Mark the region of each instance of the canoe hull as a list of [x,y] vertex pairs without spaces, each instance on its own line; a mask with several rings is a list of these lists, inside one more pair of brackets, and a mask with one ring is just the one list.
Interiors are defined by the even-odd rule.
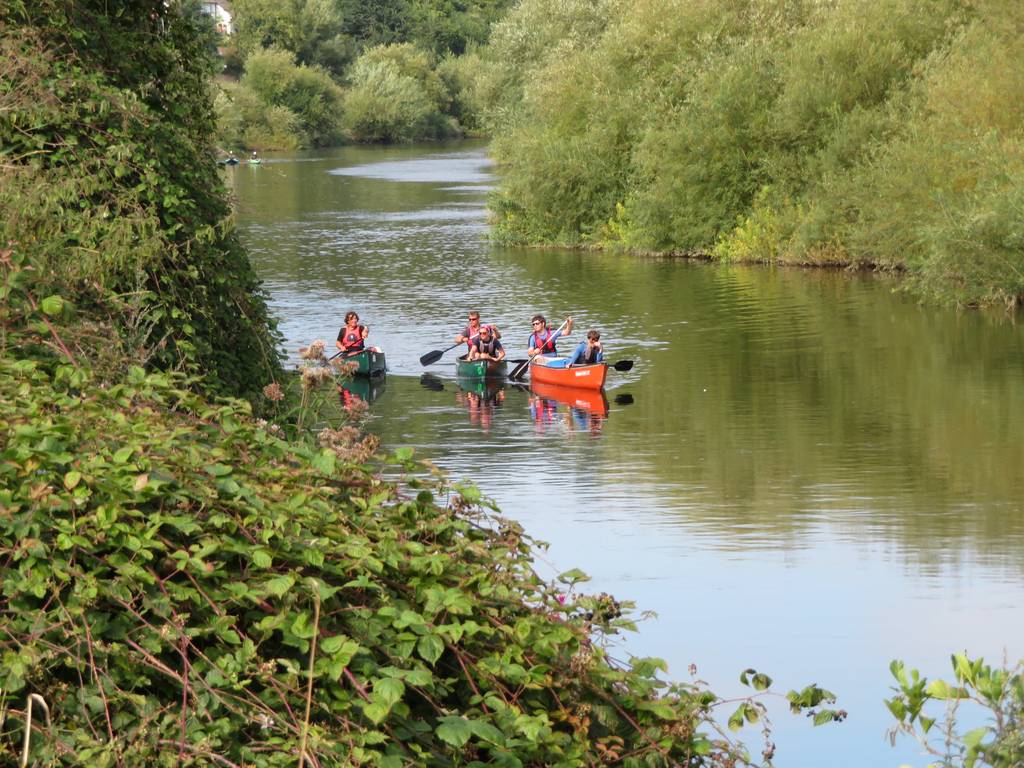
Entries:
[[357,363],[358,367],[354,372],[355,375],[364,376],[381,376],[385,374],[386,370],[386,366],[385,353],[368,349],[362,351],[353,355],[344,357],[344,361]]
[[531,383],[550,384],[564,387],[594,390],[599,390],[603,388],[607,372],[608,364],[600,363],[594,365],[576,366],[569,368],[553,368],[532,362],[529,367]]
[[467,361],[459,357],[456,361],[456,376],[461,379],[504,379],[507,375],[507,364],[504,360],[500,361],[486,360]]

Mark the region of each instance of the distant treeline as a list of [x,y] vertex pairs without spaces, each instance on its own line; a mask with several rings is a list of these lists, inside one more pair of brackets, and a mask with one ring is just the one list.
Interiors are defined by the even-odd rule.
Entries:
[[575,245],[696,254],[724,260],[847,265],[906,270],[918,291],[957,303],[1019,303],[1024,293],[1024,7],[1018,0],[544,0],[521,0],[494,28],[469,87],[503,168],[502,187],[494,202],[499,239],[512,243]]
[[457,136],[478,128],[460,97],[476,59],[472,52],[485,43],[491,26],[509,4],[506,0],[262,0],[234,0],[234,34],[222,40],[225,70],[230,77],[221,79],[217,103],[222,146],[269,149],[335,145],[344,141],[389,142]]

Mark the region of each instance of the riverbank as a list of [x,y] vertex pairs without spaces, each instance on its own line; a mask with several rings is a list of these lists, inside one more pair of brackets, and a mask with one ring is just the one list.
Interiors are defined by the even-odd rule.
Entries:
[[798,5],[781,10],[772,2],[691,4],[651,0],[633,8],[579,3],[553,17],[539,0],[522,0],[495,28],[479,76],[503,180],[491,203],[498,240],[507,245],[614,246],[630,251],[708,253],[720,261],[805,264],[832,263],[906,272],[906,286],[917,295],[951,305],[1018,305],[1024,293],[1021,244],[1016,225],[1024,211],[1024,117],[1018,96],[1024,77],[1021,5],[998,0],[964,4],[950,0],[890,0],[867,8],[857,1]]

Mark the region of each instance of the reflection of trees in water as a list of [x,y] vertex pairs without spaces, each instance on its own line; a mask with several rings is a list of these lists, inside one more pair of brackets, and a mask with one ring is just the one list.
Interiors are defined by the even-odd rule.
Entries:
[[614,352],[639,361],[626,379],[636,399],[627,419],[614,419],[614,439],[602,440],[602,461],[613,467],[627,467],[635,485],[650,488],[682,517],[699,516],[702,525],[764,533],[749,538],[764,541],[813,533],[826,524],[840,536],[862,541],[897,541],[926,567],[955,563],[958,557],[1024,564],[1024,336],[1002,317],[979,313],[957,313],[917,305],[891,293],[891,280],[841,272],[705,266],[587,254],[509,250],[496,252],[496,258],[513,260],[550,292],[549,303],[570,302],[556,287],[601,286],[601,318],[595,321]]
[[[637,401],[604,423],[600,441],[567,441],[569,460],[588,463],[682,521],[718,530],[724,547],[742,530],[745,548],[768,542],[812,540],[823,527],[846,539],[872,546],[894,542],[927,565],[954,562],[959,557],[1017,563],[1024,557],[1024,334],[998,316],[922,308],[891,293],[892,280],[836,271],[710,266],[598,253],[500,249],[466,251],[450,221],[398,217],[453,204],[431,184],[398,184],[325,173],[339,165],[416,156],[416,149],[346,148],[321,161],[265,167],[259,174],[236,174],[243,233],[263,278],[287,285],[312,307],[322,302],[322,293],[388,295],[417,323],[440,313],[461,318],[466,295],[438,288],[471,257],[501,277],[502,291],[487,293],[487,315],[506,326],[507,348],[524,349],[526,333],[514,330],[538,301],[537,286],[544,286],[543,308],[572,308],[578,327],[599,327],[612,355],[638,361],[629,374],[608,373],[612,393],[625,381]],[[401,396],[389,398],[382,410],[396,414],[394,446],[421,439],[443,451],[455,450],[445,428],[466,420],[462,413],[438,415],[436,394],[394,381]],[[493,441],[511,463],[536,457],[536,446]],[[527,395],[507,390],[506,411],[526,410]],[[391,430],[382,419],[374,429]]]

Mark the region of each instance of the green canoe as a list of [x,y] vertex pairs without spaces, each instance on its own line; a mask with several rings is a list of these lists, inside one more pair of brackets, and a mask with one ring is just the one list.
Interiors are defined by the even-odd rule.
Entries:
[[367,349],[352,355],[342,357],[342,359],[349,362],[354,362],[359,365],[354,374],[364,376],[383,376],[386,371],[385,353]]
[[456,361],[456,376],[465,379],[476,379],[505,378],[507,374],[507,364],[504,360],[500,361],[485,360],[468,361],[459,357]]

